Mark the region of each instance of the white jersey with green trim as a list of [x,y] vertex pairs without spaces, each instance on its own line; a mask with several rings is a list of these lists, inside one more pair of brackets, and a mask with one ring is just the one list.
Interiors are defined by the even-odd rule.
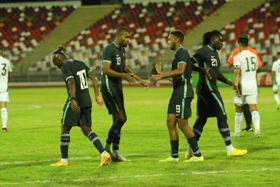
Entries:
[[258,94],[257,87],[256,75],[258,67],[258,60],[257,56],[253,53],[247,50],[244,50],[235,56],[233,62],[234,68],[239,68],[240,70],[239,87],[242,94],[243,95],[245,95]]
[[274,83],[272,84],[276,85],[280,85],[280,59],[278,59],[278,60],[274,62],[272,67],[272,71],[275,71],[275,76]]
[[0,75],[0,92],[7,92],[8,90],[8,80],[9,72],[13,71],[12,70],[11,64],[9,60],[0,56],[0,65],[1,67],[0,72],[1,70]]

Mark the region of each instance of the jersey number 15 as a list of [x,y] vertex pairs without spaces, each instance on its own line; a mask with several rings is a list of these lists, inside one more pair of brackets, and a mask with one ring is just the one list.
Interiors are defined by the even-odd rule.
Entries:
[[[256,63],[254,61],[255,57],[251,57],[250,60],[247,56],[247,58],[245,58],[247,62],[247,68],[246,72],[253,71],[257,70],[256,69]],[[250,61],[252,62],[249,62]]]

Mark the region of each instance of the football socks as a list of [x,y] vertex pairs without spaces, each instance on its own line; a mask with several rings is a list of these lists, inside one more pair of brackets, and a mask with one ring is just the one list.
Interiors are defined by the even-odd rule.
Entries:
[[87,137],[93,144],[100,153],[101,155],[104,151],[104,148],[100,141],[99,137],[92,131],[87,135]]

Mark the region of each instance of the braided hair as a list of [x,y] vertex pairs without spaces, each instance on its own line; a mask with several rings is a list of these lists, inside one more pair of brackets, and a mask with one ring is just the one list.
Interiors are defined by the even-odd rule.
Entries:
[[66,54],[66,50],[64,46],[61,45],[57,47],[59,48],[53,52],[53,56],[56,54],[60,54],[66,57],[67,57]]
[[222,35],[218,30],[214,30],[209,32],[204,33],[203,38],[203,46],[208,45],[210,44],[211,40],[213,37],[221,35],[222,37]]

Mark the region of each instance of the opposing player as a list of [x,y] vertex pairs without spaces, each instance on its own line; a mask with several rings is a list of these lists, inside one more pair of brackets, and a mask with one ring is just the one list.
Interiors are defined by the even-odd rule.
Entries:
[[7,106],[7,102],[9,102],[9,95],[8,82],[10,81],[12,74],[12,69],[11,64],[9,60],[3,57],[3,49],[4,48],[0,47],[0,62],[1,68],[0,83],[1,87],[0,88],[0,104],[2,123],[2,132],[7,132],[7,123],[8,117]]
[[110,115],[112,115],[113,123],[109,131],[107,140],[104,147],[107,152],[111,153],[111,144],[113,143],[112,149],[113,149],[112,157],[112,161],[130,161],[124,157],[120,155],[119,150],[119,146],[121,135],[121,129],[125,122],[126,122],[127,118],[124,106],[124,101],[122,87],[122,78],[129,82],[127,83],[133,84],[137,81],[142,85],[147,88],[149,87],[148,83],[142,79],[132,72],[128,66],[126,65],[125,50],[130,40],[130,31],[124,27],[119,27],[116,32],[116,37],[113,43],[110,44],[104,49],[102,59],[102,69],[101,74],[102,78],[101,85],[101,90],[104,101]]
[[[249,105],[245,102],[243,106],[243,114],[245,118],[246,123],[246,127],[241,131],[253,131],[252,126],[252,120],[251,113],[249,109]],[[232,68],[233,64],[233,60],[236,55],[240,53],[240,49],[238,48],[237,48],[233,50],[232,53],[227,62],[228,62],[228,67],[229,69]],[[261,61],[258,54],[255,49],[252,48],[248,46],[247,49],[248,50],[256,55],[258,59],[258,69],[262,68],[261,67]],[[243,34],[239,36],[241,37],[239,38],[247,38],[248,40],[248,36],[244,34]]]
[[169,132],[171,148],[171,156],[164,160],[160,160],[160,162],[168,162],[179,161],[178,149],[179,141],[179,136],[177,126],[177,122],[180,129],[184,134],[189,144],[193,151],[194,156],[188,159],[183,162],[196,162],[203,161],[204,159],[200,152],[194,132],[190,128],[188,123],[188,119],[191,115],[191,102],[194,96],[193,89],[191,84],[192,72],[192,66],[189,54],[187,50],[183,46],[184,34],[178,30],[174,30],[169,33],[168,42],[170,49],[176,51],[174,59],[172,63],[172,71],[170,72],[159,71],[160,75],[154,75],[149,79],[152,84],[159,80],[163,78],[167,78],[173,82],[173,92],[169,104],[168,108],[167,125]]
[[52,164],[52,166],[68,166],[68,146],[70,142],[70,131],[73,126],[80,126],[83,133],[93,144],[102,156],[100,166],[107,165],[107,164],[111,157],[109,153],[104,150],[103,146],[100,141],[98,136],[91,130],[91,113],[92,103],[88,87],[88,77],[93,81],[93,86],[95,95],[95,99],[98,105],[102,106],[104,103],[103,99],[99,96],[99,91],[98,82],[96,77],[93,73],[88,66],[87,66],[81,61],[69,59],[66,54],[66,50],[63,46],[59,46],[59,48],[53,52],[53,62],[58,68],[62,70],[62,75],[64,80],[66,84],[68,96],[66,103],[63,109],[61,120],[62,127],[61,128],[61,138],[60,145],[62,157],[56,164]]
[[255,128],[255,137],[258,138],[261,136],[260,131],[260,116],[258,111],[256,107],[257,101],[257,95],[258,93],[257,88],[256,73],[258,68],[257,63],[258,58],[255,54],[247,50],[248,44],[248,37],[240,37],[238,40],[239,50],[240,48],[240,53],[235,56],[233,65],[235,69],[234,72],[234,84],[240,88],[241,97],[235,94],[234,99],[235,104],[236,108],[235,123],[235,133],[232,133],[232,136],[239,137],[241,122],[242,124],[242,106],[244,102],[248,103],[249,107],[251,113]]
[[279,98],[278,93],[277,93],[280,88],[280,52],[278,52],[277,55],[277,60],[273,63],[272,70],[272,80],[273,84],[274,98],[277,104],[277,109],[278,111],[280,106],[279,103]]
[[[239,150],[233,147],[231,143],[230,134],[229,128],[227,122],[227,117],[224,106],[223,101],[221,97],[217,87],[216,82],[218,80],[229,85],[239,94],[238,88],[231,81],[226,78],[219,72],[220,64],[220,60],[217,51],[221,49],[224,41],[222,36],[220,32],[216,30],[210,32],[206,32],[203,36],[203,47],[197,50],[195,54],[191,58],[193,63],[198,63],[199,67],[210,68],[209,72],[213,78],[210,81],[203,73],[199,72],[199,80],[196,88],[197,98],[197,119],[194,125],[193,130],[196,136],[198,142],[202,134],[204,125],[206,124],[207,118],[212,117],[216,117],[219,131],[226,145],[228,157],[238,156],[242,156],[246,154],[248,150]],[[185,157],[189,158],[193,156],[193,152],[190,146],[185,156]]]

